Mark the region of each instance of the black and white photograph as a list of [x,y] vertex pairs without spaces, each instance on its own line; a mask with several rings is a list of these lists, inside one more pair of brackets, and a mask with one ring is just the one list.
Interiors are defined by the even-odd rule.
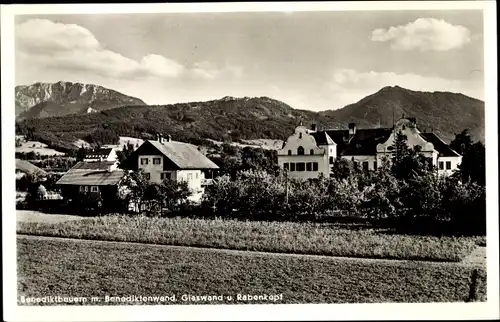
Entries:
[[377,2],[206,3],[37,5],[2,5],[2,206],[4,265],[4,321],[228,320],[498,318],[498,205],[496,3],[487,1]]

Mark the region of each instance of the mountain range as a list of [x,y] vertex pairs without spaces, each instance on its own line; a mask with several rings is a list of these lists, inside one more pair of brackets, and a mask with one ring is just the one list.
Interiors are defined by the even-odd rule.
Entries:
[[[131,136],[145,138],[159,132],[172,135],[175,140],[193,142],[201,139],[226,140],[236,141],[246,139],[286,139],[300,122],[307,126],[313,123],[317,124],[319,129],[335,129],[347,128],[349,122],[355,122],[359,128],[392,127],[393,121],[405,116],[415,117],[421,130],[432,131],[448,142],[454,138],[454,134],[468,128],[475,140],[484,140],[484,102],[461,94],[445,92],[423,92],[413,91],[396,86],[382,88],[381,90],[341,109],[318,112],[294,109],[285,103],[268,97],[249,97],[237,98],[228,96],[215,100],[164,105],[146,105],[139,99],[97,86],[91,91],[94,95],[86,94],[78,83],[67,86],[56,83],[51,87],[56,96],[45,90],[35,91],[36,95],[30,96],[26,90],[20,89],[23,93],[19,105],[29,106],[29,101],[37,104],[18,115],[16,130],[19,134],[30,131],[47,142],[62,144],[84,138],[95,131],[110,131],[122,136]],[[68,108],[72,104],[94,108],[97,112],[91,113],[81,110]],[[60,107],[63,111],[50,115],[51,109],[38,108],[44,102],[54,108]],[[43,110],[45,117],[37,110],[30,112],[34,107]],[[17,106],[18,88],[16,86],[16,108]]]
[[37,83],[30,85],[21,85],[15,87],[15,113],[18,120],[68,115],[71,114],[83,114],[101,111],[128,105],[146,105],[143,101],[137,98],[125,95],[116,91],[92,84],[73,83],[60,81],[56,83]]

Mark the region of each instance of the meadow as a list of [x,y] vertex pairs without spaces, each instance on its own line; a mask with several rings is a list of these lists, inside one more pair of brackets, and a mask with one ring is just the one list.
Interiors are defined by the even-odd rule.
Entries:
[[340,224],[248,221],[229,219],[197,219],[181,217],[165,218],[138,216],[111,215],[63,222],[17,222],[17,233],[21,234],[96,240],[148,243],[153,244],[190,246],[283,253],[306,254],[352,257],[458,262],[471,253],[479,242],[485,241],[482,237],[423,236],[419,235],[398,234],[386,229],[375,228],[367,226],[347,226]]
[[[338,303],[427,302],[462,302],[470,300],[470,280],[473,268],[453,263],[356,259],[271,254],[188,248],[167,246],[63,239],[32,236],[18,236],[18,295],[32,297],[52,296],[99,297],[101,302],[89,302],[85,305],[140,304],[136,302],[105,302],[105,296],[121,297],[133,294],[145,296],[175,296],[177,302],[166,302],[161,304],[258,304]],[[476,301],[486,301],[486,277],[483,269],[478,269]],[[237,294],[266,295],[282,295],[275,301],[262,300],[252,301],[237,299]],[[213,301],[182,301],[183,295],[223,295],[224,299]],[[229,301],[226,296],[232,296],[233,300]],[[152,302],[142,304],[159,304]]]

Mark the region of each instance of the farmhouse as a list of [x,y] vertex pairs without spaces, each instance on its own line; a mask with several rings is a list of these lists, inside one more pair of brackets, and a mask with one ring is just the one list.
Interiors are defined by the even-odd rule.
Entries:
[[155,140],[147,140],[124,161],[121,166],[125,169],[133,170],[142,169],[150,181],[158,183],[166,179],[181,181],[186,181],[193,194],[191,198],[195,202],[200,199],[205,187],[210,181],[213,176],[213,171],[217,170],[219,167],[199,151],[195,145],[182,142],[173,141],[169,135],[165,138],[160,133]]
[[408,146],[413,147],[417,145],[421,147],[421,154],[431,159],[433,165],[437,167],[439,175],[448,175],[458,168],[462,158],[457,152],[453,150],[434,133],[423,133],[418,130],[415,118],[402,118],[391,128],[357,129],[355,123],[350,123],[348,130],[326,130],[318,131],[315,124],[310,130],[301,125],[295,129],[295,133],[288,138],[282,149],[278,151],[278,162],[280,167],[289,171],[290,177],[307,178],[316,178],[321,173],[326,176],[330,175],[331,167],[337,157],[352,160],[362,166],[364,170],[376,170],[386,156],[390,158],[393,152],[393,145],[398,131],[406,136]]
[[47,175],[47,172],[41,169],[28,161],[19,159],[16,159],[16,179],[19,179],[23,177],[27,174],[34,175],[38,175],[43,177]]
[[81,198],[86,197],[96,200],[101,200],[103,207],[114,205],[110,204],[115,201],[119,191],[119,184],[125,176],[125,171],[116,167],[116,162],[112,161],[88,162],[80,161],[57,181],[56,184],[61,187],[62,195],[70,202]]

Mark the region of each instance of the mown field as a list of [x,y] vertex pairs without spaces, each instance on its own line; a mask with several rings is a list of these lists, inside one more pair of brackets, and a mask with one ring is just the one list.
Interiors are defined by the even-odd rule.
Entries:
[[[105,296],[126,296],[130,295],[153,296],[175,296],[176,301],[162,304],[208,304],[321,303],[428,302],[465,302],[469,296],[469,287],[472,268],[454,263],[446,263],[335,258],[293,255],[281,255],[139,244],[75,240],[20,235],[17,239],[18,247],[18,295],[31,297],[58,296],[100,297],[100,302],[87,302],[87,305],[126,304],[141,304],[136,302],[105,302]],[[233,296],[233,300],[229,302],[225,296],[221,301],[182,301],[182,295],[214,295]],[[264,295],[277,295],[282,298],[272,302],[263,300],[257,301],[237,300],[237,294]],[[479,269],[477,300],[485,301],[486,285],[485,271]]]
[[332,224],[222,220],[217,220],[182,218],[165,218],[131,217],[116,215],[61,222],[17,222],[17,232],[22,234],[73,238],[95,240],[121,241],[171,245],[178,245],[285,253],[308,254],[354,257],[440,261],[451,261],[458,262],[471,253],[476,246],[478,238],[472,237],[443,237],[395,234],[387,230],[352,226],[348,227]]

